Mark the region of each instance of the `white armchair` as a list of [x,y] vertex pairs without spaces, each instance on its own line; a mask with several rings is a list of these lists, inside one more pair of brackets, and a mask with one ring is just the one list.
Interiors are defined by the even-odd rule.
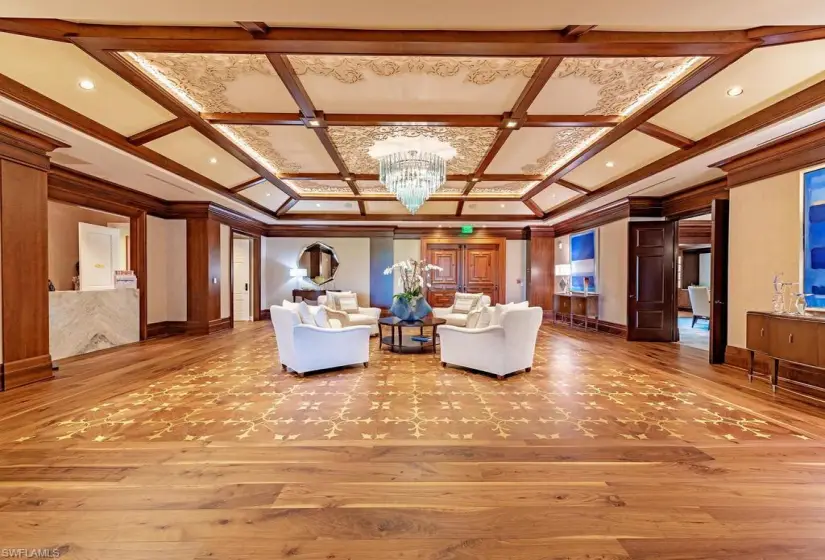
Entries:
[[531,371],[538,332],[542,321],[543,311],[538,307],[523,309],[514,309],[506,312],[502,317],[501,325],[492,326],[479,329],[474,329],[445,325],[438,328],[440,339],[442,366],[450,364],[490,373],[502,377],[519,370]]
[[300,318],[297,312],[278,306],[272,306],[270,310],[272,323],[274,327],[279,356],[283,369],[289,368],[302,376],[306,372],[358,364],[367,365],[369,360],[369,345],[370,327],[365,325],[333,329],[322,328],[312,325],[301,324]]
[[[366,325],[371,327],[370,336],[379,334],[378,322],[381,312],[381,308],[365,307],[358,307],[358,313],[350,313],[348,316],[348,321],[350,326]],[[326,295],[318,296],[318,305],[328,305],[328,299]]]
[[[433,317],[440,318],[446,320],[446,325],[462,327],[466,327],[468,316],[468,314],[460,313],[453,313],[453,306],[443,308],[433,308]],[[489,306],[491,303],[491,298],[486,295],[482,295],[479,304],[480,307]]]
[[692,323],[692,327],[695,327],[696,321],[699,319],[704,319],[710,321],[710,316],[711,312],[710,305],[710,292],[706,286],[689,286],[688,289],[693,314]]

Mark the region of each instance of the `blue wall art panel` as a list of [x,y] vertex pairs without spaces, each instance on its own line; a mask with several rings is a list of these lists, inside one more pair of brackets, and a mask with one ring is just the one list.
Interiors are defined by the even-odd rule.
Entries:
[[598,247],[597,230],[596,229],[570,235],[571,291],[584,292],[584,279],[589,278],[588,292],[597,292],[597,270]]
[[803,251],[804,255],[803,272],[803,292],[807,294],[813,294],[807,298],[807,307],[825,310],[825,168],[803,174]]

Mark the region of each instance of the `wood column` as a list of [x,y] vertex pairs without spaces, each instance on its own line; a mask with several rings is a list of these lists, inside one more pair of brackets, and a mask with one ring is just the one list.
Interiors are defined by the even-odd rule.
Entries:
[[221,319],[221,266],[220,223],[215,219],[208,217],[187,218],[187,334],[204,334],[231,327],[231,318]]
[[538,306],[542,308],[547,316],[553,312],[555,285],[555,238],[550,232],[536,231],[530,231],[527,257],[528,261],[527,270],[528,285],[527,290],[527,298],[531,306]]
[[2,354],[3,360],[2,389],[6,390],[53,377],[49,345],[48,244],[48,209],[47,204],[49,160],[48,152],[66,145],[0,119],[0,263],[2,267],[1,294],[2,308]]

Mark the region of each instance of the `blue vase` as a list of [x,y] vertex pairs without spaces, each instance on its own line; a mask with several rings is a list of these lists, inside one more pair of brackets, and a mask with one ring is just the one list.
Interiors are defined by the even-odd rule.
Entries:
[[412,302],[412,318],[417,321],[423,319],[433,311],[431,307],[423,296],[418,298]]
[[400,297],[396,297],[393,299],[393,303],[390,309],[390,313],[394,316],[400,319],[405,321],[410,320],[411,311],[411,307],[409,302],[405,299]]
[[431,313],[432,309],[424,297],[418,297],[408,302],[405,298],[395,297],[389,312],[394,316],[405,321],[416,321],[421,320]]

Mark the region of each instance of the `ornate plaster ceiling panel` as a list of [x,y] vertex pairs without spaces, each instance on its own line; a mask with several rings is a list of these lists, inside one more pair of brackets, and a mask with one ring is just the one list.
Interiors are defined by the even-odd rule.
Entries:
[[589,189],[595,189],[608,182],[633,171],[679,149],[642,133],[631,131],[630,133],[597,154],[567,174],[564,178],[576,184]]
[[360,212],[357,202],[349,201],[316,201],[302,200],[297,203],[288,213],[333,213],[356,214]]
[[601,114],[606,115],[621,114],[655,88],[664,82],[669,75],[684,69],[692,57],[650,58],[641,57],[637,58],[565,58],[530,107],[530,114]]
[[329,180],[318,181],[312,180],[308,181],[304,180],[299,181],[294,180],[289,182],[296,190],[302,194],[325,195],[352,195],[352,190],[345,181]]
[[275,212],[288,198],[282,191],[268,182],[264,182],[247,189],[241,192],[241,195]]
[[315,132],[301,126],[226,126],[238,135],[257,152],[270,162],[271,166],[279,172],[298,172],[302,171],[321,172],[338,172],[337,168],[318,138]]
[[[233,187],[258,175],[241,163],[231,155],[193,129],[186,128],[146,144],[147,147],[227,187]],[[216,163],[210,163],[214,157]]]
[[466,186],[466,182],[462,181],[446,181],[438,190],[434,196],[443,195],[459,195],[463,193]]
[[312,101],[320,108],[329,113],[413,113],[498,114],[510,110],[540,62],[539,58],[379,57],[322,56],[291,55],[289,59]]
[[[73,110],[122,134],[129,136],[172,119],[173,115],[90,57],[72,45],[0,32],[0,73],[9,77]],[[92,90],[84,90],[79,87],[79,80],[91,80],[96,87]]]
[[537,183],[533,181],[483,181],[476,184],[470,193],[470,196],[511,195],[515,197],[524,193]]
[[507,202],[500,202],[481,201],[477,202],[466,202],[463,209],[463,215],[480,215],[501,214],[512,215],[512,214],[533,216],[532,212],[524,203],[519,201]]
[[447,173],[460,174],[472,173],[486,153],[496,134],[496,129],[492,128],[437,127],[419,126],[384,126],[380,127],[329,127],[328,132],[351,173],[378,173],[378,162],[367,153],[375,142],[396,136],[423,136],[436,138],[450,144],[458,154],[447,164]]
[[580,197],[581,195],[571,190],[554,183],[542,191],[532,199],[543,211],[547,211],[558,206],[563,203],[573,198]]
[[200,106],[195,109],[203,112],[297,112],[298,108],[287,90],[264,55],[238,54],[143,53],[138,54],[124,53],[126,59],[169,90],[172,85],[177,91]]
[[572,127],[552,128],[523,128],[512,133],[487,169],[487,173],[506,173],[545,174],[567,156],[571,157],[580,151],[585,142],[594,136],[610,130],[606,128]]
[[[652,118],[651,122],[694,139],[701,138],[735,122],[801,90],[825,78],[825,40],[820,40],[754,50]],[[743,88],[743,93],[735,97],[728,96],[727,92],[733,85]]]

